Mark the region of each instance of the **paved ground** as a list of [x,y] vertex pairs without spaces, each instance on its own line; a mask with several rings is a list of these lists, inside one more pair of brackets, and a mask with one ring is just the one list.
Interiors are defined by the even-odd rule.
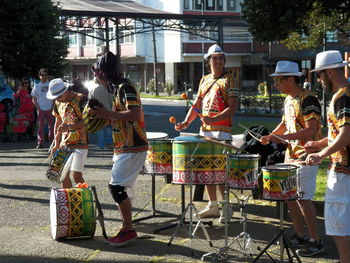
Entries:
[[[55,186],[45,178],[47,153],[45,149],[39,150],[32,149],[35,142],[23,142],[21,143],[0,143],[0,259],[0,263],[17,262],[33,262],[37,263],[46,262],[178,262],[186,263],[193,262],[201,262],[201,257],[208,252],[217,252],[224,247],[225,233],[223,225],[213,219],[213,226],[205,226],[214,247],[210,247],[201,229],[196,230],[195,239],[190,239],[188,233],[189,225],[181,226],[170,247],[168,244],[171,236],[174,232],[174,227],[154,234],[154,230],[176,222],[181,211],[181,186],[177,185],[167,184],[162,176],[156,176],[156,217],[141,221],[135,224],[140,238],[132,245],[122,248],[114,248],[104,243],[99,223],[94,238],[67,240],[58,242],[52,239],[50,229],[50,209],[49,200],[51,187]],[[228,239],[231,244],[227,250],[228,256],[227,262],[252,262],[258,252],[257,247],[264,248],[273,237],[278,234],[279,220],[275,218],[276,211],[275,202],[261,201],[251,201],[244,207],[248,217],[247,231],[255,241],[251,248],[254,256],[245,255],[238,251],[240,243],[232,239],[242,231],[242,226],[239,221],[239,212],[236,206],[234,216],[228,227]],[[85,176],[89,183],[96,186],[100,201],[104,212],[108,235],[114,234],[120,224],[119,214],[115,208],[107,188],[112,153],[108,151],[99,151],[93,146],[89,153]],[[151,215],[151,175],[141,175],[139,179],[133,215],[135,219]],[[301,258],[301,262],[337,262],[336,248],[332,239],[324,235],[324,226],[322,212],[318,218],[319,228],[324,238],[324,242],[327,252],[312,258]],[[279,247],[275,242],[268,251],[273,258],[279,263]],[[264,254],[257,262],[273,262]],[[287,234],[292,233],[291,224],[287,221],[285,227]],[[195,207],[199,209],[205,206],[206,202],[194,202]],[[186,198],[185,205],[189,202],[189,187],[185,186]],[[214,261],[212,257],[207,257],[206,262]],[[283,261],[287,262],[286,255]]]

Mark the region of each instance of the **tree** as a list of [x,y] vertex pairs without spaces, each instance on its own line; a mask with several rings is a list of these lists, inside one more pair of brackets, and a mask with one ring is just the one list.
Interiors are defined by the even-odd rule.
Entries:
[[19,1],[7,0],[3,0],[0,9],[0,64],[4,73],[10,77],[17,78],[28,76],[37,77],[39,69],[43,67],[49,69],[49,74],[55,76],[62,76],[67,64],[64,59],[67,53],[68,40],[64,36],[62,32],[64,32],[63,27],[59,19],[59,7],[50,0],[23,0]]
[[273,41],[279,41],[291,49],[302,49],[306,48],[313,49],[320,46],[327,31],[336,31],[339,39],[347,40],[350,36],[350,0],[334,0],[330,1],[324,0],[295,0],[291,1],[281,0],[245,0],[242,4],[242,19],[248,23],[249,30],[256,39],[264,42]]

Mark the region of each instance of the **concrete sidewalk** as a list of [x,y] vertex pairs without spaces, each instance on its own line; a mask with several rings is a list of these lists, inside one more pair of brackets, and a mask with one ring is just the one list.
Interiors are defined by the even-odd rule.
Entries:
[[[45,149],[33,150],[33,142],[27,143],[2,143],[0,147],[0,209],[0,263],[15,262],[27,263],[56,262],[185,262],[200,262],[203,255],[210,252],[217,252],[224,247],[225,233],[225,226],[212,219],[212,226],[205,225],[213,245],[211,248],[200,227],[196,232],[194,240],[189,238],[189,225],[181,226],[170,246],[168,245],[171,235],[175,232],[173,227],[154,234],[155,230],[178,222],[181,211],[181,185],[166,184],[163,176],[155,176],[156,206],[156,216],[134,224],[139,234],[139,239],[129,246],[121,248],[114,248],[104,243],[100,226],[98,222],[95,237],[91,239],[73,239],[58,242],[52,239],[50,227],[50,208],[49,201],[51,187],[56,186],[45,178],[47,153]],[[263,200],[250,200],[244,210],[248,215],[247,231],[254,240],[252,247],[252,256],[240,252],[239,242],[234,241],[228,250],[228,257],[227,262],[252,262],[258,252],[257,247],[264,248],[279,231],[279,219],[275,218],[275,203]],[[90,185],[96,186],[98,195],[102,206],[108,235],[114,235],[121,223],[119,213],[116,209],[107,187],[112,161],[112,150],[100,151],[93,146],[89,151],[85,177]],[[140,175],[138,182],[133,214],[135,220],[152,215],[151,204],[152,177],[148,175]],[[301,262],[337,262],[337,254],[334,242],[330,237],[324,236],[324,224],[322,215],[318,217],[319,227],[327,251],[313,258],[301,258]],[[236,205],[234,216],[228,226],[228,238],[229,243],[242,232],[242,225],[239,219],[240,214]],[[269,254],[278,262],[280,246],[273,244],[269,250]],[[189,203],[190,186],[184,186],[186,198],[185,205]],[[285,221],[285,228],[288,235],[292,233],[291,222]],[[193,203],[198,210],[206,205],[206,201]],[[273,262],[265,254],[257,262]],[[206,262],[210,262],[212,258],[208,257]],[[285,254],[284,262],[288,262]],[[237,202],[232,197],[231,202]],[[211,220],[206,219],[207,223]]]

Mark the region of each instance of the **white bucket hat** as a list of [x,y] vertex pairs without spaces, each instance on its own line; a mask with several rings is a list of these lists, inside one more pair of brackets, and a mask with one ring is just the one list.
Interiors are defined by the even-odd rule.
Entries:
[[221,54],[225,56],[225,54],[222,50],[220,46],[216,44],[215,44],[211,46],[210,46],[208,50],[207,54],[204,55],[205,60],[206,59],[210,57],[211,55],[216,54]]
[[49,84],[49,89],[46,95],[47,98],[50,99],[55,99],[61,95],[68,89],[69,85],[69,84],[64,82],[61,78],[58,78],[51,80]]
[[316,55],[315,69],[311,71],[314,72],[321,71],[325,69],[329,69],[343,67],[348,64],[348,62],[343,60],[342,56],[340,52],[336,50],[331,50],[327,51],[321,52]]
[[278,61],[277,66],[276,64],[275,72],[269,76],[295,76],[299,77],[303,75],[303,73],[301,72],[299,72],[299,67],[297,63],[289,61]]

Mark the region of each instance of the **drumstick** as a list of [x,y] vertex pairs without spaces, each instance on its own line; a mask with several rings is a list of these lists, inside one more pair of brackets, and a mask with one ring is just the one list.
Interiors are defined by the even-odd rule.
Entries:
[[[287,140],[282,139],[280,136],[273,134],[269,134],[271,135],[288,144],[288,143],[296,147],[303,148],[301,149],[305,148],[293,142],[291,142]],[[261,136],[259,137],[263,136],[253,131],[239,123],[238,125],[246,130],[247,130],[250,135],[255,134],[257,136]],[[256,138],[257,137],[252,136],[253,138],[258,140],[259,141],[261,140]]]
[[200,117],[203,117],[199,109],[196,107],[194,105],[188,98],[186,94],[187,93],[182,93],[181,96],[182,99],[187,100],[187,101],[196,112]]

